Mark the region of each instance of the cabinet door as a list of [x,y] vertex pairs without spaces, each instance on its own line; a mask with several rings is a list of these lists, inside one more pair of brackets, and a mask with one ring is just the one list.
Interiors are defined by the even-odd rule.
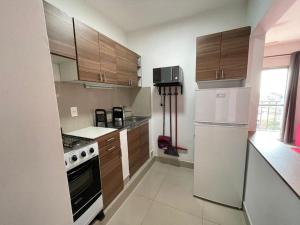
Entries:
[[221,76],[222,79],[242,79],[246,78],[247,72],[248,57],[249,45],[249,41],[251,29],[250,27],[241,28],[224,32],[222,33],[221,56],[220,66]]
[[116,65],[116,55],[115,42],[101,34],[99,34],[99,38],[100,56],[100,63],[101,75],[104,83],[117,84],[118,84],[117,72]]
[[120,148],[114,150],[102,157],[100,157],[100,163],[101,179],[102,183],[103,199],[104,208],[108,206],[114,199],[122,190],[124,186],[123,180],[122,169],[121,152]]
[[137,86],[138,82],[138,60],[139,56],[133,52],[126,48],[118,44],[116,44],[117,60],[117,72],[119,80],[123,85],[136,86]]
[[129,131],[127,135],[128,139],[128,152],[129,164],[130,176],[133,176],[138,170],[147,160],[149,157],[149,130],[148,123],[143,125],[142,125]]
[[197,47],[196,52],[196,81],[201,81],[214,80],[219,79],[219,74],[220,56],[221,50],[220,52],[221,42],[221,33],[215,33],[217,34],[208,35],[200,37],[197,38],[197,42],[196,43]]
[[130,176],[132,177],[135,173],[140,167],[140,153],[139,155],[140,149],[140,143],[138,129],[134,128],[136,129],[129,130],[127,135],[128,141],[128,150],[129,166]]
[[74,37],[73,25],[72,18],[67,15],[47,2],[43,1],[44,6],[45,16],[47,31],[49,42],[50,52],[54,54],[71,58],[76,60],[76,55]]
[[140,137],[140,141],[141,161],[143,165],[149,158],[149,127],[148,123],[143,125],[139,128]]
[[79,80],[86,81],[99,82],[101,81],[100,72],[100,60],[99,39],[97,31],[78,21],[74,19],[75,36],[77,51],[78,66]]

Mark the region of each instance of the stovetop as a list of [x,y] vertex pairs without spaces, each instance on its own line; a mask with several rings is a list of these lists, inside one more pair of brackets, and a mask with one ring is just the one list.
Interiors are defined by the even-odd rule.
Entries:
[[63,134],[62,133],[62,138],[63,142],[64,152],[67,153],[67,152],[82,148],[93,143],[94,141],[90,139],[74,136]]

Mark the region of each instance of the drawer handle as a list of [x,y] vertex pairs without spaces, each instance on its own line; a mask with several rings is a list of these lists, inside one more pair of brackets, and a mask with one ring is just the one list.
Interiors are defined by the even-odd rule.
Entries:
[[109,139],[108,138],[107,142],[110,142],[116,139],[113,137]]
[[115,149],[117,147],[114,146],[110,148],[106,151],[111,151]]

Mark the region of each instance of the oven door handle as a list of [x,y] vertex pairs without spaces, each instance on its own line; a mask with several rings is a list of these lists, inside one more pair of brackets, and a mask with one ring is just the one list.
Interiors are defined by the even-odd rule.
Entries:
[[84,165],[77,169],[73,171],[68,173],[68,176],[72,176],[80,171],[85,169],[90,166],[90,163],[87,163],[89,164]]

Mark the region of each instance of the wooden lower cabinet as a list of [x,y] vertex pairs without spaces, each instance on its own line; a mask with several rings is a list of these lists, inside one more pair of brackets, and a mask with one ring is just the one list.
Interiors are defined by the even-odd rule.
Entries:
[[122,158],[120,146],[119,132],[115,132],[110,134],[109,134],[99,138],[98,142],[100,153],[100,167],[102,187],[103,200],[104,208],[106,208],[115,198],[122,190],[124,188],[122,168]]
[[133,176],[138,170],[149,158],[149,127],[148,123],[147,123],[128,131],[127,135],[128,139],[128,148],[129,166],[130,176]]

